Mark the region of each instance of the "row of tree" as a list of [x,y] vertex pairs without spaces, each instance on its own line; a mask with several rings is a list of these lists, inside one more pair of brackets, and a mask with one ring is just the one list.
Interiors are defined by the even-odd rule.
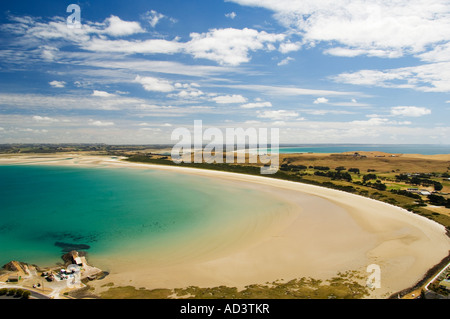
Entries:
[[352,176],[347,172],[335,171],[337,172],[331,171],[325,172],[319,171],[315,171],[314,175],[319,176],[323,176],[331,178],[333,180],[344,180],[348,182],[351,182],[352,180]]
[[426,187],[433,186],[435,191],[439,191],[443,189],[443,185],[440,182],[429,179],[429,177],[428,176],[423,174],[417,175],[411,177],[405,174],[401,174],[395,176],[397,182],[403,182],[408,183],[414,185],[421,185]]
[[447,199],[442,196],[433,194],[432,194],[428,196],[428,199],[431,205],[440,206],[445,206],[446,208],[450,208],[450,199]]
[[0,296],[4,296],[4,295],[16,298],[28,299],[31,295],[31,292],[27,290],[12,288],[2,288],[4,289],[0,289]]

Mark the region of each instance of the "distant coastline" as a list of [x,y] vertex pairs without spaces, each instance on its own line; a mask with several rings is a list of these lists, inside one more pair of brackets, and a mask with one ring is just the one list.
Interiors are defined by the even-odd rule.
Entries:
[[356,152],[361,151],[368,152],[372,152],[374,151],[395,154],[410,154],[433,155],[450,154],[450,144],[281,144],[279,150],[280,154],[305,153],[333,153]]

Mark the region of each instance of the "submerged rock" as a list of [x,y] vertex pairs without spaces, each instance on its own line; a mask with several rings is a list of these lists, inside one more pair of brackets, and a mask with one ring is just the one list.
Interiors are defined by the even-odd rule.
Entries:
[[62,251],[67,253],[68,252],[82,250],[86,250],[90,249],[90,246],[85,244],[63,243],[65,242],[55,242],[55,246],[59,247],[63,250]]

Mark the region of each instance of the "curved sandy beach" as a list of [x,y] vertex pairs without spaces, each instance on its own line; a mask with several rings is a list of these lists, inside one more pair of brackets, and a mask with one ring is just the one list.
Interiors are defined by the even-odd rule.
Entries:
[[[223,250],[209,251],[207,242],[201,254],[195,254],[196,246],[185,247],[185,258],[179,258],[172,264],[150,263],[148,255],[135,259],[131,262],[122,256],[110,256],[111,274],[104,280],[93,284],[98,288],[109,281],[117,285],[129,285],[150,288],[174,288],[192,285],[206,287],[221,285],[242,287],[254,283],[263,283],[280,279],[286,280],[303,277],[312,277],[318,279],[328,279],[340,272],[355,270],[367,277],[366,267],[373,263],[381,267],[381,288],[373,290],[372,298],[386,297],[393,293],[414,285],[433,266],[447,256],[450,249],[450,239],[445,233],[445,228],[437,223],[394,206],[345,192],[304,184],[263,177],[178,167],[129,163],[106,157],[74,156],[69,160],[53,156],[53,160],[42,158],[34,160],[26,157],[0,157],[0,164],[23,163],[54,165],[63,165],[146,168],[164,170],[179,174],[193,174],[218,179],[233,186],[237,183],[280,198],[290,203],[290,211],[265,222],[261,225],[255,224],[254,229],[246,229],[236,241]],[[95,265],[95,255],[91,259]]]

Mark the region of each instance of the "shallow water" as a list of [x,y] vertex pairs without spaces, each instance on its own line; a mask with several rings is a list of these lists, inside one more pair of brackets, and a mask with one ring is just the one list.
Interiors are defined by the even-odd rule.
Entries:
[[50,265],[60,261],[64,247],[61,243],[89,246],[88,253],[106,258],[110,254],[140,252],[144,244],[147,253],[170,249],[182,251],[183,246],[189,246],[192,253],[199,238],[208,238],[208,234],[220,234],[225,241],[220,246],[227,247],[227,232],[232,235],[234,226],[249,223],[241,229],[248,229],[258,219],[271,218],[288,204],[280,200],[254,190],[203,177],[179,174],[148,169],[104,168],[84,168],[55,166],[9,165],[0,167],[0,265],[15,260],[42,265]]

